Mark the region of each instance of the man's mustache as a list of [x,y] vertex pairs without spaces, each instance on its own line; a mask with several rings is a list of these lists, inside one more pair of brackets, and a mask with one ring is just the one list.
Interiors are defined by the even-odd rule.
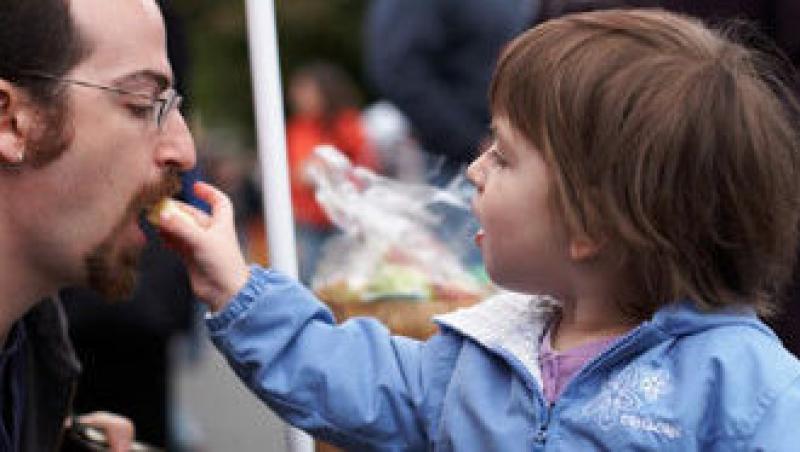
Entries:
[[180,192],[181,188],[181,175],[179,170],[171,167],[166,172],[163,178],[160,182],[143,187],[135,196],[129,205],[129,213],[136,215],[143,211],[151,208],[163,198],[173,196]]

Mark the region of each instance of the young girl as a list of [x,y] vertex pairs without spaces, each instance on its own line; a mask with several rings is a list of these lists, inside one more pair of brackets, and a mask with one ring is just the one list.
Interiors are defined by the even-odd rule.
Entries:
[[213,340],[245,383],[281,417],[318,437],[354,451],[553,451],[788,451],[800,448],[800,364],[756,316],[767,312],[789,272],[797,245],[800,180],[797,139],[788,107],[794,105],[777,79],[761,72],[757,56],[691,19],[656,10],[585,13],[548,22],[515,39],[502,54],[490,91],[495,141],[467,171],[477,190],[473,207],[484,228],[477,236],[490,275],[501,286],[533,296],[503,295],[437,319],[441,332],[426,342],[391,336],[378,322],[362,318],[337,326],[328,309],[297,283],[273,271],[246,267],[234,241],[229,202],[206,184],[196,188],[214,207],[212,218],[195,212],[196,225],[167,214],[162,217],[164,231],[184,247],[197,293],[213,311],[207,323]]

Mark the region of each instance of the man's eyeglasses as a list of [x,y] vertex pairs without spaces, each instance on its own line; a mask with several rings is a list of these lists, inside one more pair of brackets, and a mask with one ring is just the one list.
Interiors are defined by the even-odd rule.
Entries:
[[134,92],[116,87],[103,85],[85,81],[51,75],[50,74],[35,72],[26,72],[22,74],[25,77],[38,78],[102,90],[114,93],[133,97],[145,100],[152,105],[152,114],[156,127],[160,130],[170,113],[179,107],[183,99],[174,88],[169,88],[159,95],[154,97],[146,94]]

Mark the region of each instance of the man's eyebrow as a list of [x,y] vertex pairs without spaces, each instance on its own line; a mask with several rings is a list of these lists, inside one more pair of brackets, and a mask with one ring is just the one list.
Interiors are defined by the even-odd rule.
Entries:
[[142,83],[155,84],[158,89],[158,94],[171,86],[172,82],[170,77],[162,73],[152,70],[140,70],[120,77],[114,80],[114,86],[127,85],[138,83]]

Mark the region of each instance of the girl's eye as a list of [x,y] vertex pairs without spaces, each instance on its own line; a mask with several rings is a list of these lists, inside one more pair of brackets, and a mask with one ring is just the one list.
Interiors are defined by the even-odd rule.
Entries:
[[500,167],[507,167],[507,162],[505,158],[502,154],[498,149],[496,144],[488,150],[488,154],[490,158],[493,163]]
[[496,142],[493,138],[485,138],[479,143],[478,150],[478,155],[481,155],[488,152],[495,146]]
[[498,141],[494,138],[490,138],[483,141],[480,146],[480,155],[486,155],[491,163],[496,166],[502,168],[507,166],[507,161],[500,150],[498,149],[499,145]]

